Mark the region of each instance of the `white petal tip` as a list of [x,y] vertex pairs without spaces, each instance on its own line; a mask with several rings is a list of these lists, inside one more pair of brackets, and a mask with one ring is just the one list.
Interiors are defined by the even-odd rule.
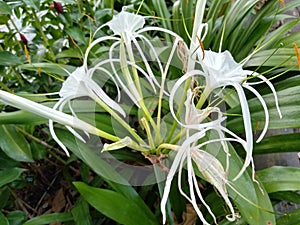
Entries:
[[67,156],[68,157],[70,157],[69,151],[64,147],[63,150]]
[[227,215],[226,218],[228,221],[233,222],[236,220],[236,216],[232,215],[231,216]]

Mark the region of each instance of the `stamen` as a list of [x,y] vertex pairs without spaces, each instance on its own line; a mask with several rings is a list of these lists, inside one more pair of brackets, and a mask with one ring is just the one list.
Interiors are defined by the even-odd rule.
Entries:
[[75,47],[79,48],[79,47],[75,41],[72,37],[70,37],[72,42],[75,46]]
[[83,15],[87,17],[94,22],[96,22],[96,20],[87,14],[84,13]]
[[256,126],[254,131],[255,135],[256,133],[259,128],[260,124],[260,120],[258,120],[256,124]]
[[27,45],[24,45],[24,51],[29,64],[31,64],[31,59],[29,53],[27,49]]
[[197,34],[196,37],[198,41],[201,48],[203,54],[202,59],[203,61],[205,56],[205,55],[203,42],[201,40]]
[[41,67],[38,67],[38,71],[36,72],[38,72],[38,76],[41,76]]
[[300,54],[299,49],[296,43],[294,42],[293,41],[293,45],[295,49],[296,53],[296,55],[298,63],[298,67],[300,70]]
[[284,6],[285,8],[285,4],[284,0],[279,0],[283,8]]

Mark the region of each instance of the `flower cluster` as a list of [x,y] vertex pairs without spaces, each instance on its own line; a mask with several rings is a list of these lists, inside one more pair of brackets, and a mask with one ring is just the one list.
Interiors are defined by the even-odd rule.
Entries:
[[[104,145],[105,151],[128,147],[141,152],[149,159],[149,155],[159,155],[162,149],[167,153],[176,153],[168,172],[161,202],[161,209],[163,217],[163,223],[166,223],[166,206],[173,178],[178,170],[178,187],[180,192],[192,205],[203,224],[209,224],[204,217],[198,205],[200,200],[217,224],[216,218],[210,207],[203,199],[198,183],[196,173],[200,172],[205,179],[217,189],[230,211],[231,216],[226,217],[232,222],[237,218],[234,208],[229,198],[227,188],[231,186],[228,177],[230,166],[230,141],[240,144],[246,152],[245,162],[233,181],[242,176],[248,166],[252,164],[254,182],[254,170],[252,154],[253,148],[253,136],[250,112],[244,88],[248,90],[257,97],[261,104],[265,113],[265,125],[260,136],[257,141],[261,141],[267,130],[269,121],[268,108],[263,98],[253,86],[260,83],[264,83],[268,85],[274,96],[278,112],[281,118],[276,92],[271,82],[263,76],[253,71],[243,69],[246,60],[241,63],[237,63],[229,51],[217,52],[203,49],[202,44],[208,25],[202,23],[202,19],[196,18],[195,26],[191,41],[190,49],[182,38],[173,32],[163,28],[151,26],[145,26],[146,22],[144,17],[123,10],[110,21],[100,27],[96,32],[94,36],[105,27],[108,27],[113,35],[102,36],[94,40],[88,47],[85,54],[83,65],[72,72],[66,71],[69,75],[63,84],[59,93],[60,98],[53,108],[51,116],[44,107],[35,112],[40,113],[49,118],[49,126],[52,136],[68,155],[67,149],[54,132],[53,121],[61,123],[78,138],[84,142],[84,138],[74,128],[108,139],[114,143]],[[95,102],[114,118],[127,132],[119,136],[106,133],[78,119],[71,102],[78,98],[91,100]],[[227,118],[217,104],[212,104],[210,98],[215,92],[219,100],[222,101],[222,91],[230,85],[237,94],[241,107],[246,139],[241,138],[223,125]],[[122,100],[124,92],[128,99],[138,110],[141,114],[140,125],[144,130],[145,141],[139,134],[125,119],[129,113]],[[162,109],[163,101],[169,101],[169,111],[174,122],[167,135],[162,134],[161,124],[164,117],[171,116],[163,113]],[[153,32],[170,36],[173,42],[156,46],[148,34]],[[206,151],[207,145],[218,143],[220,148],[227,155],[224,164],[211,152]],[[167,82],[170,67],[181,61],[181,65],[176,65],[184,73],[177,81]],[[100,46],[106,46],[106,52],[100,59],[93,59],[93,63],[89,63],[91,51]],[[145,96],[153,96],[157,101],[155,108],[155,119],[144,100]],[[108,80],[117,89],[116,100],[103,87]],[[182,187],[182,174],[186,168],[189,193],[185,192]],[[20,102],[14,105],[23,108],[30,107],[30,102],[25,106],[21,99],[16,99]],[[62,113],[67,105],[72,116]],[[252,77],[259,78],[260,82],[250,82]],[[64,115],[67,123],[58,118]],[[13,97],[5,94],[6,100]],[[204,35],[200,38],[204,28]],[[195,44],[200,42],[200,47]]]
[[[200,172],[205,179],[217,189],[227,205],[232,215],[226,218],[233,222],[236,218],[236,214],[228,195],[227,188],[231,186],[228,179],[230,164],[229,142],[236,142],[244,148],[246,155],[244,164],[233,180],[238,179],[245,171],[248,166],[252,163],[253,177],[254,182],[254,168],[252,155],[253,147],[253,136],[250,113],[244,89],[250,91],[258,98],[265,112],[265,126],[257,141],[261,140],[267,131],[269,120],[268,108],[262,96],[252,86],[263,82],[268,85],[273,93],[278,111],[281,118],[276,92],[270,81],[256,72],[243,69],[246,60],[242,63],[237,63],[229,51],[217,52],[204,50],[199,37],[203,29],[207,30],[207,24],[200,23],[199,28],[195,33],[190,50],[180,36],[164,28],[145,26],[146,22],[144,17],[123,10],[110,21],[99,28],[96,33],[107,25],[112,32],[112,36],[103,36],[93,41],[87,49],[82,67],[77,68],[64,83],[60,93],[61,98],[54,107],[61,111],[66,103],[78,97],[86,96],[95,101],[116,119],[129,132],[116,141],[103,147],[107,151],[127,147],[131,147],[146,154],[160,154],[160,150],[163,148],[175,151],[176,155],[168,172],[161,203],[161,209],[163,216],[163,223],[166,223],[166,206],[172,181],[177,171],[179,176],[178,187],[180,192],[193,206],[201,221],[205,224],[209,224],[199,209],[198,200],[204,205],[216,223],[216,218],[209,206],[204,200],[197,182],[196,169]],[[217,91],[217,98],[222,99],[222,91],[229,86],[233,87],[237,94],[240,102],[245,131],[245,140],[225,127],[226,116],[222,113],[217,104],[213,104],[209,101],[211,94]],[[142,117],[140,122],[148,138],[145,142],[136,131],[123,121],[127,114],[121,102],[121,91],[123,91],[132,103],[141,111]],[[158,48],[154,46],[152,41],[146,34],[150,32],[157,32],[169,35],[173,38],[173,43],[169,46],[168,55],[163,64]],[[165,137],[161,134],[160,125],[163,116],[162,111],[162,102],[165,98],[169,103],[169,109],[174,121],[175,129],[171,130],[169,136]],[[182,61],[181,69],[184,73],[172,86],[169,92],[166,81],[170,66],[176,58]],[[110,46],[107,51],[107,57],[88,66],[88,60],[91,50],[100,45],[104,45],[110,40]],[[96,81],[100,76],[109,78],[115,86],[118,93],[117,100],[113,100]],[[205,150],[206,146],[213,143],[219,143],[226,156],[225,164],[221,163],[215,155]],[[158,101],[156,119],[155,122],[144,101],[145,94],[156,96]],[[186,167],[189,193],[185,193],[182,188],[182,174]],[[63,144],[55,136],[52,121],[50,121],[50,128],[55,139],[64,148]],[[259,78],[261,82],[249,82],[252,77]],[[181,120],[182,108],[185,108],[184,121]],[[80,137],[72,128],[68,127],[71,132]],[[197,41],[200,41],[200,47],[195,48]],[[183,92],[178,99],[178,91]],[[72,114],[76,117],[75,111],[71,110]],[[177,131],[176,138],[172,138]],[[181,89],[184,83],[186,88]],[[204,32],[202,40],[206,37]]]

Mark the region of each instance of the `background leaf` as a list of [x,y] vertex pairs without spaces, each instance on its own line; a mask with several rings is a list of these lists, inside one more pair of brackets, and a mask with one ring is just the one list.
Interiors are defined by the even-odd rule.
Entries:
[[63,222],[72,221],[73,219],[72,214],[70,213],[53,213],[51,214],[47,214],[35,217],[29,220],[22,225],[41,225],[48,224],[56,222]]
[[0,170],[0,187],[13,181],[19,178],[21,174],[21,173],[25,171],[25,169],[19,168],[8,168],[10,169]]
[[27,141],[24,137],[24,136],[19,133],[13,125],[0,125],[0,134],[1,132],[0,139],[0,147],[6,154],[8,156],[17,161],[32,162],[33,162],[30,147]]
[[157,222],[148,217],[145,213],[142,208],[141,208],[133,202],[126,198],[122,195],[116,192],[110,190],[91,187],[81,182],[75,182],[73,183],[82,196],[95,208],[100,212],[107,216],[107,217],[111,218],[119,223],[126,225],[133,225],[131,224],[140,225],[145,224],[145,221],[147,221],[147,224],[157,224]]
[[277,220],[277,224],[282,225],[280,224],[285,225],[293,225],[300,224],[300,209],[297,209],[288,214],[283,216]]
[[76,203],[71,212],[72,214],[76,225],[92,225],[89,209],[88,202],[83,199],[78,199],[80,200]]
[[16,56],[10,52],[6,51],[0,51],[0,66],[9,66],[22,64],[22,61]]
[[296,190],[294,191],[300,190],[300,183],[299,179],[300,175],[300,168],[290,167],[274,166],[269,168],[258,171],[256,172],[267,191],[269,193],[280,191],[287,191]]

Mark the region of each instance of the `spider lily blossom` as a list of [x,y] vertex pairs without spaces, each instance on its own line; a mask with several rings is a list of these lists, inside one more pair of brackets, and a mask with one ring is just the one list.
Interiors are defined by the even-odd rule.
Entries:
[[[97,135],[108,139],[114,141],[118,141],[118,138],[100,130],[88,123],[78,118],[62,112],[45,106],[43,105],[27,99],[7,92],[0,90],[0,100],[4,103],[23,110],[31,112],[37,115],[51,120],[59,123],[68,127],[72,127],[73,128],[82,130],[88,133]],[[69,154],[65,147],[66,154],[69,155]]]
[[[85,65],[86,67],[87,58],[89,53],[94,46],[105,41],[109,40],[113,41],[108,53],[112,71],[116,80],[118,81],[119,85],[133,102],[139,107],[141,106],[139,101],[143,98],[143,94],[139,76],[142,75],[146,78],[154,93],[156,93],[156,87],[160,87],[162,86],[155,77],[154,73],[149,63],[149,61],[156,64],[162,76],[167,73],[166,72],[160,59],[156,48],[145,34],[150,31],[155,31],[167,33],[175,39],[174,43],[175,47],[181,38],[175,33],[164,28],[148,26],[144,27],[145,23],[145,17],[123,10],[113,17],[112,20],[101,26],[100,29],[107,25],[113,32],[113,36],[103,36],[93,41],[89,46],[86,52],[85,59]],[[118,71],[120,68],[122,72],[122,76],[119,75]],[[173,57],[171,53],[169,59]],[[142,64],[142,66],[137,66],[137,64]]]
[[273,93],[275,99],[277,110],[281,119],[282,116],[279,108],[277,95],[272,83],[263,76],[255,72],[243,69],[243,64],[237,63],[234,59],[229,51],[219,52],[219,53],[211,51],[204,51],[205,55],[204,59],[202,60],[203,52],[198,50],[197,52],[200,64],[203,70],[204,75],[206,83],[205,88],[203,94],[205,98],[216,88],[224,88],[227,86],[233,86],[237,92],[241,105],[245,130],[246,139],[247,143],[246,152],[246,157],[244,165],[242,169],[235,179],[238,179],[244,171],[249,165],[252,162],[253,138],[250,113],[247,100],[244,92],[243,88],[246,88],[256,96],[260,102],[264,110],[265,114],[265,125],[260,136],[257,141],[257,142],[261,141],[267,130],[269,122],[269,115],[266,103],[262,97],[262,96],[251,86],[260,82],[256,82],[252,83],[247,81],[248,76],[254,75],[256,77],[260,79],[268,85]]
[[[186,112],[185,119],[185,123],[180,122],[175,115],[173,107],[173,101],[175,93],[178,88],[178,84],[175,85],[170,95],[170,107],[172,115],[177,122],[186,129],[186,137],[182,144],[178,148],[177,152],[167,177],[162,199],[161,202],[161,209],[163,216],[163,222],[166,223],[166,213],[165,208],[171,185],[174,176],[177,170],[179,171],[178,186],[180,192],[186,199],[190,201],[203,224],[209,224],[205,219],[198,206],[196,196],[207,209],[216,223],[216,219],[213,213],[202,197],[197,181],[192,162],[194,162],[207,181],[217,188],[232,213],[232,217],[227,218],[232,221],[235,220],[235,215],[233,207],[228,197],[227,191],[226,189],[228,169],[225,170],[219,161],[211,154],[202,150],[202,147],[211,143],[220,142],[227,156],[226,163],[229,167],[229,153],[227,143],[227,141],[234,141],[239,143],[245,147],[246,143],[245,141],[221,125],[221,124],[226,118],[222,116],[222,114],[218,108],[209,107],[203,110],[197,109],[194,103],[194,97],[190,88],[187,92],[187,98],[185,102]],[[188,181],[190,194],[189,196],[182,190],[181,183],[181,175],[185,161],[187,165]],[[207,132],[217,132],[219,138],[205,141],[201,143],[201,139],[207,136]],[[213,113],[217,113],[217,119],[208,122],[204,121]],[[225,138],[224,132],[232,136],[231,138]]]
[[[77,68],[74,72],[70,73],[67,79],[63,83],[62,87],[59,93],[60,97],[59,101],[54,105],[53,109],[59,109],[57,110],[62,111],[67,102],[71,112],[74,117],[76,117],[76,114],[72,108],[70,102],[72,100],[81,97],[89,97],[96,102],[103,102],[111,107],[121,114],[125,117],[125,113],[123,109],[103,91],[101,87],[91,78],[88,70],[87,70],[82,66]],[[59,140],[54,131],[53,120],[49,119],[49,126],[50,132],[53,138],[60,146],[67,154],[67,150],[64,144]],[[68,130],[72,133],[79,139],[84,142],[85,142],[83,138],[73,129],[69,126],[66,126]]]

